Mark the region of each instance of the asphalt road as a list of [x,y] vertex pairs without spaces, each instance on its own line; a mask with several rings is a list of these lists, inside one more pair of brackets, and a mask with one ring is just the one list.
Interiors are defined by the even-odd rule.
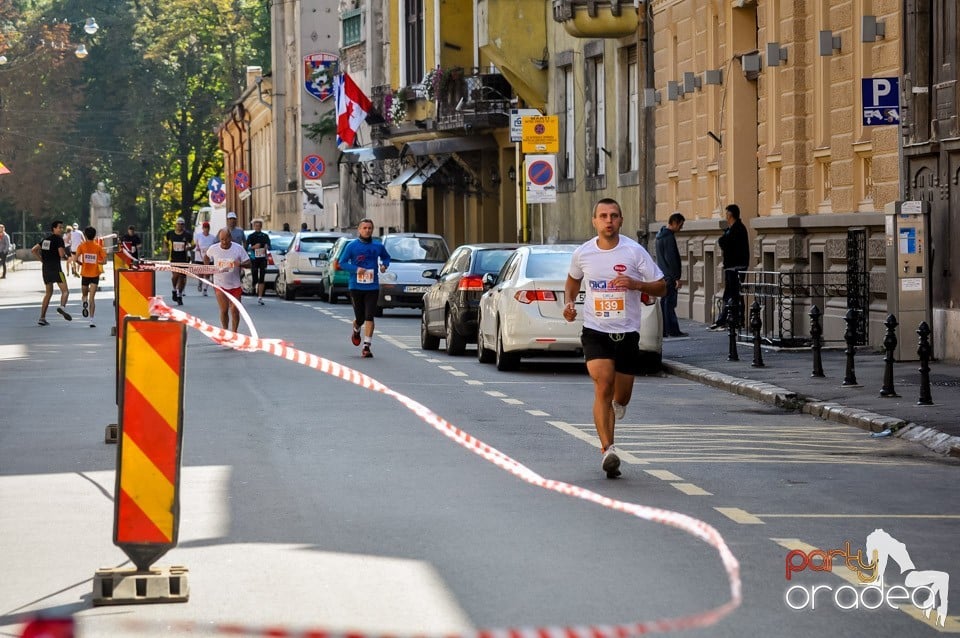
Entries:
[[[49,328],[35,326],[39,294],[0,295],[0,482],[0,635],[17,635],[20,624],[37,613],[76,614],[82,636],[184,635],[183,619],[197,635],[229,623],[392,633],[446,633],[488,628],[629,623],[695,613],[729,600],[728,581],[714,549],[677,530],[526,485],[442,436],[394,400],[264,353],[240,353],[212,343],[194,330],[187,335],[180,543],[157,563],[189,568],[189,603],[92,608],[91,579],[96,568],[127,565],[125,555],[112,544],[115,446],[103,444],[104,426],[118,420],[114,394],[114,343],[101,306],[99,328],[53,316]],[[853,574],[838,558],[832,571],[797,570],[787,582],[785,559],[790,550],[863,548],[867,535],[880,527],[904,544],[916,569],[945,571],[952,576],[946,631],[960,632],[960,549],[956,544],[960,507],[954,488],[959,465],[901,440],[875,439],[860,430],[781,411],[676,377],[639,378],[625,420],[617,426],[618,447],[626,453],[623,479],[603,479],[590,414],[592,384],[576,361],[540,360],[506,374],[469,356],[455,358],[419,350],[419,313],[397,310],[378,320],[372,360],[363,360],[349,341],[350,308],[313,299],[284,302],[270,296],[264,308],[246,303],[260,333],[365,372],[547,478],[568,482],[616,499],[689,514],[717,528],[741,564],[744,604],[715,626],[687,633],[706,636],[923,636],[937,633],[909,602],[900,609],[849,609],[850,589],[832,597]],[[215,301],[189,290],[184,310],[216,323]],[[888,586],[904,580],[893,561],[884,575]],[[804,601],[808,591],[819,586],[814,610]],[[158,289],[168,294],[167,277],[160,275]]]

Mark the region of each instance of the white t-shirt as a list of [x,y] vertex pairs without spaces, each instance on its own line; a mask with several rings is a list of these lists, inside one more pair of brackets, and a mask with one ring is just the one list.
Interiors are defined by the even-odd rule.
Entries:
[[73,250],[79,248],[80,244],[85,240],[84,236],[82,232],[78,230],[74,230],[70,232],[71,236],[71,246]]
[[194,262],[203,263],[203,256],[206,254],[207,248],[219,242],[215,234],[211,233],[207,235],[201,233],[194,236],[194,240],[196,245],[196,249],[194,253]]
[[622,333],[639,331],[641,316],[641,291],[613,287],[610,282],[620,274],[645,282],[653,282],[663,278],[664,274],[647,251],[635,241],[620,234],[617,247],[607,250],[599,249],[596,238],[588,241],[576,249],[572,255],[569,274],[572,278],[585,281],[586,294],[582,314],[585,327],[605,333]]
[[216,272],[213,277],[214,284],[226,289],[235,289],[242,287],[240,265],[249,261],[249,257],[245,250],[238,244],[232,242],[228,249],[223,249],[218,241],[207,249],[206,255],[218,270],[229,268],[226,272]]

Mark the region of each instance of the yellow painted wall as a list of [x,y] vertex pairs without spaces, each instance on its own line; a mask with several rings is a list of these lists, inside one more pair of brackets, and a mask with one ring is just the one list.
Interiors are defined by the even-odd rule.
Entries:
[[[440,68],[462,67],[469,70],[473,65],[473,53],[475,46],[473,39],[473,0],[441,0],[440,5]],[[430,55],[427,59],[428,68],[433,66],[434,57]],[[433,48],[433,39],[431,34],[429,46]]]

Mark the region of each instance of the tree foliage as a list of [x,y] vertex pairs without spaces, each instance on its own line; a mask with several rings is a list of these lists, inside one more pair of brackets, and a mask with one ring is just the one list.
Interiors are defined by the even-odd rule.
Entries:
[[[180,215],[190,219],[193,209],[206,204],[206,181],[222,171],[216,131],[245,87],[246,65],[269,66],[269,9],[264,0],[19,0],[0,2],[0,53],[6,53],[11,62],[0,68],[0,159],[13,173],[0,178],[0,216],[25,210],[41,227],[61,211],[86,224],[89,195],[102,180],[114,196],[118,227],[131,221],[145,227],[149,222],[146,202],[151,192],[168,222]],[[83,33],[83,20],[93,14],[101,28],[94,36]],[[91,54],[83,61],[72,55],[74,43],[84,42]],[[70,45],[62,51],[48,45],[54,35]]]

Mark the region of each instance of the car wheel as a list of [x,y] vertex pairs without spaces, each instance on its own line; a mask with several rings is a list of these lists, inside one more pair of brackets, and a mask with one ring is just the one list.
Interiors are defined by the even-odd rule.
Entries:
[[484,343],[482,331],[479,328],[479,316],[478,318],[477,350],[477,358],[479,363],[492,363],[494,360],[494,352],[487,348]]
[[294,287],[289,285],[284,278],[282,287],[283,289],[282,295],[278,294],[286,300],[295,300],[296,294]]
[[453,323],[452,313],[447,312],[445,322],[445,350],[448,355],[455,356],[462,355],[465,351],[466,341],[464,337],[457,332]]
[[421,349],[431,351],[438,350],[440,345],[440,338],[429,334],[427,327],[426,318],[424,314],[421,319],[420,336]]
[[497,339],[495,361],[497,369],[501,371],[509,371],[514,370],[519,366],[520,360],[519,355],[505,352],[503,348],[502,335],[498,325],[497,334]]
[[282,274],[280,274],[277,279],[275,283],[275,294],[279,297],[285,296],[286,289],[286,285],[285,280]]
[[332,283],[330,288],[327,292],[327,302],[331,304],[337,304],[338,300],[338,296],[335,291]]

